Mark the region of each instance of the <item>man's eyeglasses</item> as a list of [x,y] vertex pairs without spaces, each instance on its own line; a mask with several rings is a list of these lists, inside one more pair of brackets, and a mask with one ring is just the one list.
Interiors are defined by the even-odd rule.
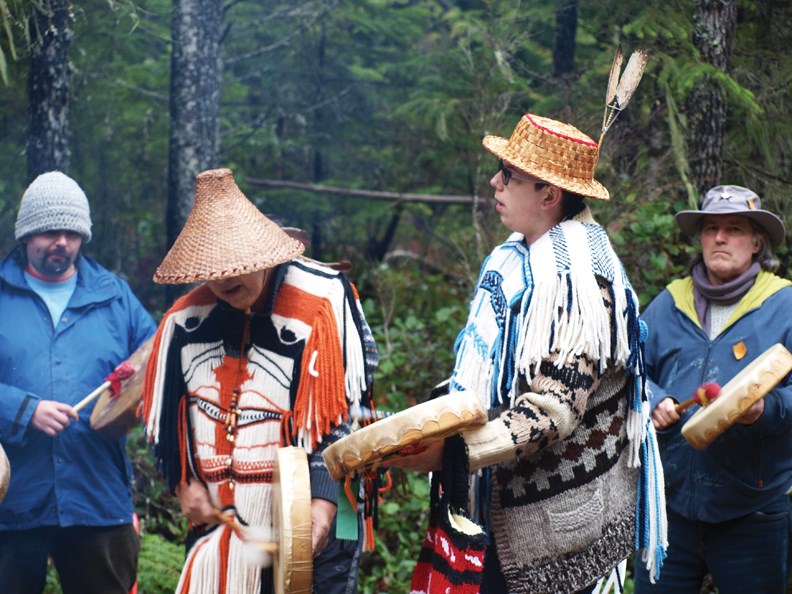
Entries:
[[547,185],[546,183],[540,180],[517,172],[508,168],[502,159],[499,159],[499,168],[502,178],[502,182],[504,186],[507,186],[512,178],[537,184]]

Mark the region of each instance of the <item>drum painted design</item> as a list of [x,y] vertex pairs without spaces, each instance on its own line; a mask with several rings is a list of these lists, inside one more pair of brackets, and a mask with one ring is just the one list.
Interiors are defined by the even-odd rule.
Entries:
[[476,393],[468,391],[449,394],[414,406],[373,423],[335,442],[322,453],[332,479],[339,481],[347,474],[355,475],[378,468],[391,458],[409,453],[414,453],[431,444],[455,433],[468,426],[482,425],[487,422],[487,414]]
[[703,449],[708,446],[756,402],[770,392],[792,369],[792,354],[780,343],[772,346],[753,361],[722,388],[719,397],[708,406],[698,410],[682,428],[682,435],[695,449]]

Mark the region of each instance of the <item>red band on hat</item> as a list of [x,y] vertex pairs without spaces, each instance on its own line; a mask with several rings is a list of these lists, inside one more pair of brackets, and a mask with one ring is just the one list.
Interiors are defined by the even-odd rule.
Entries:
[[526,113],[525,116],[534,126],[552,135],[572,141],[581,144],[594,147],[597,147],[597,143],[592,141],[591,142],[578,138],[573,137],[556,132],[538,124],[531,116],[533,114]]

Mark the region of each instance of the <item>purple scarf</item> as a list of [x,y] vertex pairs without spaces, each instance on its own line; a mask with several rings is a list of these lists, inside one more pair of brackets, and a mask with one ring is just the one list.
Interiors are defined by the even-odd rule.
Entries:
[[736,278],[722,285],[714,285],[709,281],[704,263],[700,262],[694,266],[691,272],[691,277],[694,287],[694,307],[702,327],[708,336],[710,331],[710,303],[728,305],[737,302],[749,291],[761,269],[759,262],[753,262],[745,272]]

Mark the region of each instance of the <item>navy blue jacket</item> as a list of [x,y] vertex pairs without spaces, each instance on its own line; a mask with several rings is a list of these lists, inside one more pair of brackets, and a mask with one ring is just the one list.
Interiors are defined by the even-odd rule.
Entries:
[[[682,436],[681,428],[700,407],[695,406],[685,412],[679,422],[657,434],[666,482],[667,506],[688,519],[712,522],[724,521],[753,513],[782,496],[792,485],[792,383],[788,375],[765,398],[765,408],[761,417],[752,425],[734,424],[705,449],[696,451]],[[763,271],[751,290],[743,297],[734,316],[718,336],[711,340],[699,325],[693,306],[692,283],[687,279],[673,283],[652,302],[643,315],[649,329],[646,351],[647,375],[653,383],[653,406],[670,394],[680,403],[692,396],[699,385],[706,382],[716,382],[722,386],[773,344],[780,343],[792,351],[792,289],[789,282]]]
[[0,530],[17,530],[45,526],[112,526],[131,522],[133,510],[130,463],[125,452],[125,438],[109,441],[91,429],[89,423],[93,403],[80,411],[80,419],[53,439],[29,425],[39,400],[54,400],[74,405],[99,386],[118,364],[128,358],[156,329],[154,322],[125,282],[84,255],[78,261],[78,279],[74,293],[55,330],[43,300],[29,288],[14,251],[0,262],[0,403],[0,441],[9,459],[11,471],[9,490],[0,507]]

